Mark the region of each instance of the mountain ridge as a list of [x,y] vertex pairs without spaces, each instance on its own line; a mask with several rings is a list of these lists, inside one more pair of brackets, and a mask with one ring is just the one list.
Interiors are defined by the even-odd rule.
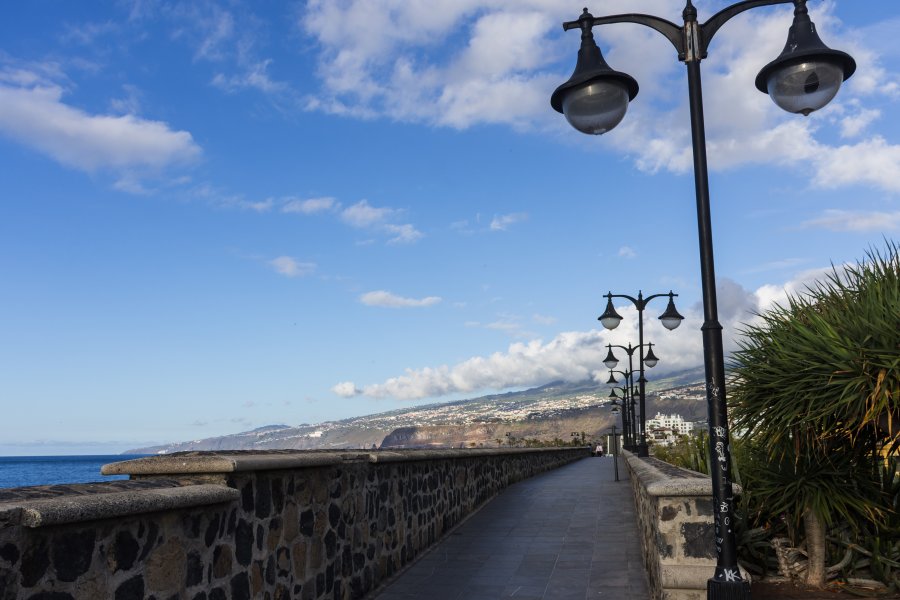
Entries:
[[[555,381],[529,389],[482,396],[474,398],[434,403],[339,420],[293,426],[281,424],[267,425],[239,433],[196,440],[129,449],[123,454],[163,454],[192,450],[332,449],[386,447],[422,447],[472,445],[495,445],[504,441],[507,437],[568,440],[572,431],[585,432],[592,437],[599,435],[615,422],[608,406],[609,386],[589,380],[578,382]],[[705,408],[705,396],[702,392],[704,376],[702,367],[678,372],[647,384],[648,418],[658,410],[681,413],[688,420],[695,420],[706,415],[696,407],[698,400],[703,400],[701,408]]]

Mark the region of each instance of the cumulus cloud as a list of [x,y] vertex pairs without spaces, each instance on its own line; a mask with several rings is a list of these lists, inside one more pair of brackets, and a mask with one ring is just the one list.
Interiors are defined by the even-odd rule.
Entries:
[[[374,398],[390,397],[405,400],[411,400],[487,390],[494,390],[541,385],[554,380],[581,381],[606,376],[603,364],[609,342],[625,344],[637,338],[625,325],[614,331],[563,332],[547,342],[538,339],[510,344],[506,351],[468,359],[455,365],[409,369],[403,375],[391,378],[383,382],[360,387],[357,393]],[[645,333],[648,339],[658,342],[654,351],[662,358],[656,372],[692,367],[703,362],[698,322],[693,319],[694,331],[687,335],[677,330],[669,335],[664,335],[662,326],[657,323],[645,323]],[[636,324],[636,315],[624,308],[619,311],[627,320]]]
[[364,304],[371,306],[394,308],[427,307],[440,303],[442,298],[435,296],[428,296],[420,299],[403,297],[384,290],[379,290],[362,294],[359,299]]
[[347,398],[353,397],[360,394],[361,390],[357,389],[354,383],[348,381],[339,383],[332,387],[331,391],[339,396]]
[[393,209],[385,207],[377,208],[372,206],[364,199],[344,209],[341,213],[342,220],[353,227],[363,228],[370,227],[383,223],[395,213]]
[[164,122],[145,119],[132,114],[118,115],[92,114],[63,102],[64,88],[46,79],[41,73],[6,68],[0,74],[0,133],[52,158],[63,165],[90,172],[105,169],[121,172],[137,170],[157,170],[191,163],[200,156],[201,150],[189,132],[176,130]]
[[[556,380],[577,381],[606,379],[608,372],[603,364],[608,344],[629,345],[637,342],[638,313],[631,303],[624,301],[616,309],[624,318],[619,327],[612,331],[600,330],[562,332],[548,342],[538,339],[510,344],[506,350],[486,356],[476,356],[453,365],[407,369],[404,374],[379,383],[360,386],[347,382],[336,385],[332,390],[341,395],[363,395],[373,398],[391,398],[410,400],[541,385]],[[726,354],[737,349],[740,333],[746,325],[758,322],[758,313],[785,302],[787,296],[800,294],[830,273],[831,267],[803,271],[781,285],[765,285],[751,292],[729,278],[720,278],[717,287],[718,308]],[[644,340],[654,344],[654,353],[661,359],[649,374],[653,377],[703,365],[703,349],[701,328],[704,318],[701,304],[679,308],[685,319],[680,327],[673,331],[666,330],[655,317],[666,308],[662,297],[660,306],[650,303],[645,311]],[[622,351],[615,351],[621,367],[627,365],[628,357]],[[483,326],[475,321],[466,326]]]
[[310,262],[301,262],[289,256],[280,256],[269,261],[269,265],[279,274],[292,278],[306,276],[311,274],[316,270],[317,264]]
[[619,248],[618,253],[617,253],[619,257],[628,259],[632,259],[637,257],[637,253],[629,246],[623,246]]
[[[318,42],[320,87],[307,101],[307,108],[366,119],[381,118],[464,129],[486,123],[524,129],[562,132],[568,126],[546,106],[549,94],[571,74],[577,49],[577,35],[560,31],[559,21],[578,17],[564,0],[437,0],[427,5],[393,0],[348,0],[342,3],[315,0],[308,2],[300,24]],[[875,46],[864,33],[845,28],[833,14],[833,3],[818,3],[812,16],[826,44],[852,52],[860,67],[829,108],[807,119],[784,113],[753,86],[759,68],[782,51],[793,14],[790,6],[750,11],[733,20],[717,34],[704,68],[706,126],[711,168],[720,170],[747,164],[778,164],[806,172],[815,186],[830,187],[863,184],[895,192],[900,190],[900,145],[873,135],[839,147],[821,140],[832,130],[846,138],[861,138],[880,113],[870,104],[876,96],[892,98],[900,94],[898,76],[882,67],[880,54],[888,55],[891,48]],[[642,88],[623,123],[599,143],[630,154],[642,170],[686,172],[692,168],[687,111],[687,93],[672,96],[671,89],[684,89],[684,71],[666,40],[649,29],[625,25],[604,27],[596,34],[611,65],[636,77]],[[675,18],[682,12],[683,0],[643,0],[640,11]],[[634,0],[608,0],[603,13],[634,12]],[[346,30],[365,30],[367,35],[346,37]]]
[[833,267],[829,266],[805,270],[797,274],[790,280],[781,285],[769,284],[763,285],[755,291],[760,311],[765,311],[776,305],[784,306],[788,296],[796,296],[804,293],[818,281],[825,279],[833,271]]

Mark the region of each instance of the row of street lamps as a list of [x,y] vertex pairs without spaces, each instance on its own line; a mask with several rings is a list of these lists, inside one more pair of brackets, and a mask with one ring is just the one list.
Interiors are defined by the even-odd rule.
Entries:
[[[638,330],[639,340],[637,346],[625,346],[608,344],[609,351],[604,363],[611,371],[618,363],[612,351],[613,346],[625,350],[629,358],[629,378],[633,381],[634,368],[632,360],[634,352],[638,350],[638,398],[641,418],[637,444],[632,441],[632,447],[636,449],[638,456],[645,457],[649,455],[645,424],[646,419],[645,386],[645,366],[651,368],[657,364],[658,358],[653,354],[652,344],[644,342],[643,314],[648,302],[659,297],[669,297],[668,305],[659,320],[667,330],[674,330],[679,326],[684,317],[675,309],[674,298],[678,296],[672,292],[652,295],[644,298],[641,290],[636,298],[626,294],[606,294],[607,304],[605,311],[598,319],[604,327],[611,330],[617,328],[623,319],[616,311],[612,302],[612,298],[623,298],[629,300],[638,311]],[[626,382],[626,388],[631,386]],[[623,395],[628,396],[628,390]],[[630,423],[636,422],[631,418]]]
[[[723,9],[701,25],[691,0],[686,0],[682,27],[650,14],[625,14],[596,18],[586,8],[578,20],[563,23],[564,30],[581,29],[581,46],[573,76],[553,92],[550,106],[563,114],[573,127],[587,134],[602,134],[614,128],[624,118],[629,102],[637,96],[639,85],[630,75],[613,70],[605,61],[593,38],[592,28],[597,25],[628,22],[650,27],[665,36],[675,47],[679,60],[686,64],[693,154],[704,320],[702,327],[711,452],[713,503],[715,507],[714,531],[717,559],[715,571],[707,584],[707,599],[750,600],[750,584],[740,575],[733,524],[734,512],[725,387],[724,354],[721,325],[718,320],[700,64],[705,59],[713,37],[727,21],[749,9],[771,5],[794,3],[794,17],[783,52],[761,69],[755,80],[755,88],[770,95],[776,105],[789,112],[806,116],[828,104],[836,95],[842,83],[854,73],[857,64],[850,55],[827,47],[821,40],[808,13],[807,0],[743,0]],[[607,316],[612,327],[619,325],[614,310]],[[641,359],[640,397],[643,401],[643,366],[645,359]]]

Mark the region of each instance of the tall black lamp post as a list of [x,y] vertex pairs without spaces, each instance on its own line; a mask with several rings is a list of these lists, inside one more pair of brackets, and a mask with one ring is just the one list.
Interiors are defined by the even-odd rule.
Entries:
[[[628,400],[627,387],[614,386],[610,390],[609,396],[612,415],[617,416],[621,411],[622,419],[623,435],[627,436],[627,432],[629,427],[628,422]],[[623,394],[622,396],[616,395],[616,390],[621,390]]]
[[[625,387],[613,388],[611,397],[618,400],[619,396],[615,394],[615,389],[620,389],[623,391],[622,404],[622,427],[623,443],[626,448],[631,451],[629,436],[630,428],[630,417],[629,406],[633,406],[633,401],[630,397],[629,391],[634,388],[631,379],[632,373],[628,371],[623,371],[610,369],[609,379],[605,382],[611,385],[619,383],[614,374],[622,374],[624,381]],[[613,400],[613,405],[619,406],[617,402]]]
[[756,88],[770,95],[776,104],[789,112],[806,115],[825,106],[837,93],[842,83],[855,72],[855,60],[846,53],[828,48],[820,39],[808,14],[805,0],[744,0],[721,10],[701,25],[691,0],[686,0],[681,27],[659,17],[641,14],[626,14],[595,18],[586,9],[578,20],[563,24],[565,30],[580,28],[582,41],[575,70],[571,78],[556,89],[551,98],[552,108],[563,113],[575,128],[585,133],[601,134],[614,128],[624,117],[628,104],[638,93],[638,83],[627,74],[612,70],[604,60],[593,38],[592,27],[596,25],[627,22],[648,26],[663,34],[673,45],[687,68],[704,312],[703,339],[712,463],[720,466],[712,470],[717,558],[714,576],[708,582],[707,599],[750,599],[750,585],[741,577],[737,563],[735,538],[732,527],[733,509],[728,425],[725,398],[722,326],[718,323],[700,65],[716,32],[731,18],[751,8],[793,2],[795,10],[786,45],[780,56],[762,68],[755,80]]
[[[664,327],[672,331],[679,326],[683,318],[677,311],[674,304],[674,299],[677,295],[671,291],[666,294],[655,294],[644,298],[640,290],[637,298],[628,295],[607,293],[607,301],[606,311],[598,318],[606,329],[615,329],[623,319],[616,311],[612,303],[612,298],[626,298],[637,308],[639,319],[638,323],[639,341],[637,348],[641,348],[645,346],[643,339],[643,312],[649,302],[658,297],[669,297],[669,302],[665,311],[659,318]],[[649,453],[646,437],[645,424],[645,365],[651,367],[655,365],[658,359],[653,355],[651,345],[646,353],[639,353],[639,398],[641,418],[639,434],[640,439],[637,445],[637,456],[647,457]],[[608,356],[604,363],[609,368],[614,367],[617,362],[610,349]],[[630,362],[632,352],[628,352]]]

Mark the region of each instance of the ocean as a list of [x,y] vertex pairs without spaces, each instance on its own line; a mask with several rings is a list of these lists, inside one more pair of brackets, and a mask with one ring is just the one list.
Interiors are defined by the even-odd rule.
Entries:
[[127,479],[127,476],[104,476],[100,474],[100,467],[105,464],[140,457],[145,455],[75,455],[73,456],[22,456],[0,457],[0,488],[4,488],[71,483],[81,483]]

